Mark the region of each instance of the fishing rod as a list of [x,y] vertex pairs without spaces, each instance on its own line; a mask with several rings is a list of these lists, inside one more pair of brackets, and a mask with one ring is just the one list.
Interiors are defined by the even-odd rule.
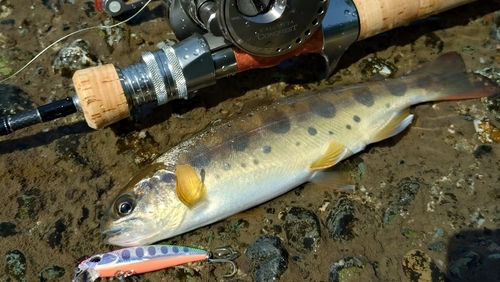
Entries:
[[[419,1],[384,0],[199,0],[193,1],[171,0],[162,0],[171,28],[180,42],[172,46],[165,46],[153,52],[141,53],[141,60],[134,65],[120,69],[110,64],[75,71],[72,78],[77,95],[39,107],[30,111],[0,119],[0,135],[6,135],[25,127],[82,111],[90,128],[99,129],[128,117],[133,108],[149,102],[156,102],[159,106],[175,99],[189,99],[198,90],[216,83],[219,79],[251,69],[273,67],[286,59],[300,54],[313,53],[321,54],[326,63],[325,78],[332,73],[345,50],[355,42],[383,32],[473,1],[469,0],[441,0]],[[95,8],[112,16],[143,6],[150,1],[95,0]]]

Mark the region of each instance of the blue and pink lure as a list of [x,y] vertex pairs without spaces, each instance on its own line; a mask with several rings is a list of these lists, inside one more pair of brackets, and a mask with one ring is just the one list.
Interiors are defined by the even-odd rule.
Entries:
[[72,282],[81,281],[94,281],[100,277],[115,277],[122,278],[137,274],[148,272],[192,262],[205,260],[210,262],[211,258],[211,253],[201,249],[181,246],[165,245],[150,245],[146,246],[130,247],[102,254],[95,255],[81,262],[75,271],[75,276]]

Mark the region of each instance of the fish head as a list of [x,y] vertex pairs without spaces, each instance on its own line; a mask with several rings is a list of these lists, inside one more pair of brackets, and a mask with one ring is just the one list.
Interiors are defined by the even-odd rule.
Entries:
[[164,168],[163,165],[158,163],[149,166],[129,182],[115,199],[112,204],[106,211],[101,220],[100,231],[107,236],[105,242],[110,244],[128,247],[149,244],[168,237],[169,234],[173,234],[184,218],[188,208],[179,201],[176,191],[176,174]]

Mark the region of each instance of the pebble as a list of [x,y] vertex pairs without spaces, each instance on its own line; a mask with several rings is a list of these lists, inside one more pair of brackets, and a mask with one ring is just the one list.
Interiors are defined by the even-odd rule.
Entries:
[[415,198],[419,190],[420,186],[418,183],[411,181],[407,179],[402,182],[399,188],[398,194],[395,196],[394,200],[390,203],[383,216],[383,221],[384,225],[391,225],[395,216],[403,212],[408,210],[412,202]]
[[393,77],[397,73],[398,69],[395,65],[388,60],[376,57],[373,57],[362,60],[359,64],[359,68],[361,69],[361,74],[366,77],[370,77],[377,74],[381,75],[384,77]]
[[16,215],[16,219],[17,218],[24,220],[32,218],[38,213],[38,211],[42,209],[41,202],[39,198],[40,194],[40,189],[35,188],[28,191],[17,198],[18,208]]
[[498,13],[497,13],[493,20],[493,22],[490,28],[490,39],[495,40],[500,40],[500,12]]
[[327,215],[326,224],[329,231],[330,237],[337,241],[346,241],[350,240],[354,238],[353,230],[355,218],[354,215],[354,205],[352,201],[346,197],[341,197]]
[[473,153],[473,154],[475,158],[479,158],[486,154],[490,153],[492,151],[492,147],[488,145],[481,145],[477,147]]
[[461,231],[450,238],[447,255],[449,259],[449,265],[448,270],[450,281],[499,281],[500,275],[499,261],[500,257],[500,229],[491,230],[487,228],[479,229],[465,230]]
[[468,280],[469,275],[472,275],[471,278],[474,277],[473,273],[482,268],[482,260],[481,255],[473,251],[469,251],[465,253],[461,257],[453,261],[450,266],[449,270],[451,277],[460,279],[461,280],[463,279]]
[[111,53],[114,49],[114,45],[119,43],[126,38],[126,32],[127,32],[124,26],[125,25],[120,25],[114,26],[110,28],[109,26],[111,26],[115,24],[114,20],[111,18],[106,18],[100,26],[101,28],[101,32],[103,32],[106,42],[107,43]]
[[40,272],[39,277],[39,281],[42,282],[55,281],[59,280],[56,278],[60,278],[63,277],[65,273],[65,269],[59,266],[50,266],[52,267],[47,267]]
[[430,282],[445,281],[445,276],[443,272],[439,269],[433,259],[424,252],[420,250],[416,249],[408,252],[405,255],[402,259],[402,264],[404,272],[406,276],[410,281],[415,282]]
[[286,213],[285,219],[284,228],[289,245],[290,245],[298,251],[302,252],[316,250],[321,236],[320,223],[318,218],[314,212],[298,207],[293,207]]
[[15,25],[15,20],[13,19],[5,19],[7,20],[2,20],[0,23],[2,25]]
[[96,58],[96,56],[90,53],[90,45],[88,41],[81,39],[77,39],[68,45],[70,46],[61,49],[56,56],[52,65],[53,70],[55,74],[60,74],[66,77],[72,77],[75,71],[89,67],[101,65],[101,61]]
[[281,276],[288,268],[288,262],[289,254],[278,237],[273,235],[261,235],[256,241],[250,244],[245,253],[246,257],[252,262],[255,270],[254,275],[254,279],[259,282],[279,280]]
[[437,238],[446,237],[447,234],[446,233],[444,230],[445,229],[440,228],[436,228],[434,229],[435,231],[433,235],[434,240],[435,239]]
[[26,259],[25,255],[19,250],[11,250],[6,253],[4,257],[6,261],[6,273],[12,277],[16,280],[20,282],[26,282],[26,272],[27,268]]
[[446,248],[446,243],[443,241],[436,241],[438,242],[434,242],[428,245],[428,250],[436,251],[437,252],[441,252],[445,250]]
[[16,225],[10,222],[0,222],[0,237],[7,237],[15,235],[18,233],[15,229],[16,229]]
[[[364,265],[363,261],[361,259],[354,257],[345,257],[336,262],[335,262],[331,265],[328,277],[328,282],[337,282],[344,281],[342,274],[346,270],[351,268],[355,272],[362,269]],[[361,275],[356,275],[359,276]]]
[[402,232],[402,235],[409,239],[416,239],[420,237],[419,232],[408,228],[404,228]]

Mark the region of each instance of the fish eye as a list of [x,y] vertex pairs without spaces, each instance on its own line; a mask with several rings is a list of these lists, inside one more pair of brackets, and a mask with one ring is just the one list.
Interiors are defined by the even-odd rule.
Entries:
[[101,257],[97,256],[93,257],[89,259],[90,262],[97,263],[101,261]]
[[135,206],[135,200],[134,200],[129,197],[125,196],[122,196],[117,199],[115,206],[116,211],[119,215],[124,216],[130,214],[133,210]]

